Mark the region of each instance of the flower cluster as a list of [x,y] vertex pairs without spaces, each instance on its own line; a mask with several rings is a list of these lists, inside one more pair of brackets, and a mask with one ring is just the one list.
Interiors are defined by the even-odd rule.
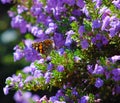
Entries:
[[[90,0],[92,1],[86,0],[29,0],[23,1],[18,0],[13,10],[12,8],[8,13],[11,18],[11,26],[20,30],[20,32],[26,37],[19,44],[14,47],[15,52],[13,54],[15,61],[25,58],[25,60],[31,63],[30,66],[27,66],[22,70],[18,73],[6,79],[6,87],[4,87],[4,94],[8,94],[10,89],[14,89],[17,91],[15,95],[15,101],[22,103],[32,103],[31,101],[39,103],[88,103],[88,102],[92,103],[94,102],[99,103],[101,100],[104,101],[110,96],[117,96],[120,92],[120,70],[119,66],[120,54],[120,31],[119,0],[111,0],[113,1],[105,0]],[[35,96],[28,92],[22,92],[26,90],[33,91],[42,90],[46,90],[57,87],[59,89],[54,96],[49,97],[45,96],[41,97],[35,95]],[[45,40],[49,40],[53,42],[54,47],[50,46],[50,42],[45,42]],[[4,3],[9,3],[13,0],[0,0]],[[36,42],[36,49],[32,47]],[[49,54],[45,53],[50,50]],[[105,96],[103,97],[103,92]],[[95,89],[95,91],[91,90]]]

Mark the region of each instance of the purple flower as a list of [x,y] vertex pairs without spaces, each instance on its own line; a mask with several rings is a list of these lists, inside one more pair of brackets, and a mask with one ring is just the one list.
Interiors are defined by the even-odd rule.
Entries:
[[116,55],[114,56],[113,56],[110,58],[108,59],[113,63],[114,63],[119,60],[120,60],[120,55]]
[[109,33],[110,37],[114,37],[120,30],[119,27],[120,29],[120,22],[118,18],[115,17],[117,16],[112,16],[110,19],[111,22],[110,23],[111,28],[109,29],[110,33],[110,35]]
[[27,77],[24,82],[25,83],[27,83],[33,80],[35,78],[32,76],[27,76]]
[[25,33],[27,30],[27,26],[26,28],[27,22],[21,17],[23,16],[18,15],[14,17],[13,17],[11,22],[11,26],[14,28],[19,28],[21,32],[21,33]]
[[104,68],[101,66],[97,64],[96,63],[94,71],[91,73],[96,74],[103,74],[104,72]]
[[42,4],[39,2],[35,3],[34,4],[31,8],[30,10],[33,16],[37,16],[41,14],[42,10]]
[[42,103],[44,102],[48,103],[48,99],[47,98],[45,94],[42,98],[41,97],[39,101],[36,102],[38,103]]
[[120,8],[120,0],[113,0],[112,2],[119,10]]
[[29,97],[30,99],[32,95],[30,92],[21,93],[23,92],[19,90],[19,91],[16,92],[14,96],[14,100],[18,103],[30,103]]
[[26,48],[24,49],[25,57],[26,61],[32,61],[32,62],[36,60],[39,60],[41,58],[37,51],[31,48]]
[[57,97],[59,98],[60,97],[64,96],[64,91],[61,89],[57,91],[56,96]]
[[63,65],[59,65],[57,68],[58,73],[59,72],[63,72],[64,70],[64,66]]
[[65,50],[63,49],[65,48],[61,48],[57,51],[59,55],[63,55]]
[[70,16],[69,20],[72,22],[72,21],[76,21],[77,20],[75,16]]
[[100,88],[102,85],[103,87],[103,80],[99,78],[97,78],[95,83],[95,87]]
[[82,11],[86,16],[88,19],[90,18],[89,11],[88,11],[86,6],[84,6],[82,10]]
[[110,9],[106,8],[108,7],[103,6],[103,8],[101,8],[99,14],[103,15],[102,16],[102,20],[104,20],[107,15],[108,17],[111,13]]
[[72,14],[76,17],[77,16],[81,16],[83,14],[82,11],[81,11],[78,9],[74,9],[72,12]]
[[101,27],[101,23],[100,20],[94,20],[92,23],[92,28],[95,29],[96,29]]
[[88,103],[89,97],[88,96],[85,96],[81,97],[81,98],[79,103]]
[[93,0],[93,2],[97,2],[96,3],[95,7],[98,8],[101,6],[102,2],[102,0]]
[[35,102],[36,102],[41,98],[39,96],[35,94],[35,95],[32,96],[32,100]]
[[45,34],[51,34],[55,32],[54,28],[50,27],[46,29]]
[[[34,75],[35,70],[37,70],[36,66],[35,66],[33,61],[30,65],[30,71],[31,75]],[[39,61],[41,60],[41,59],[37,62],[40,63]]]
[[29,9],[27,8],[26,7],[22,5],[18,5],[17,7],[17,11],[19,15],[20,14]]
[[15,16],[15,12],[9,10],[8,13],[9,17],[14,17]]
[[45,80],[46,85],[48,83],[49,83],[52,77],[52,73],[50,72],[46,72],[44,76]]
[[78,32],[80,35],[81,37],[85,31],[85,27],[84,26],[80,26],[78,30]]
[[112,72],[113,75],[116,76],[120,76],[120,68],[116,68],[118,69],[113,69]]
[[97,34],[95,37],[96,40],[101,40],[102,36],[101,34]]
[[41,38],[45,35],[44,34],[43,30],[37,27],[37,26],[34,26],[30,27],[31,32],[30,30],[30,32],[35,36],[39,38]]
[[49,63],[47,67],[47,70],[51,71],[53,68],[53,64],[51,63]]
[[41,71],[39,70],[35,70],[34,73],[34,78],[38,78],[43,77],[43,75]]
[[74,89],[73,87],[72,91],[72,95],[78,96],[78,93],[75,87]]
[[6,85],[3,89],[4,94],[7,95],[9,92],[9,88],[10,90],[9,86]]
[[65,3],[71,6],[73,6],[75,4],[75,0],[64,0]]
[[75,55],[74,60],[76,63],[80,63],[78,62],[82,59],[80,57],[76,56]]
[[96,36],[91,39],[93,40],[91,40],[93,44],[95,44],[99,49],[102,45],[106,45],[108,42],[108,40],[104,35],[98,34]]
[[1,0],[1,1],[3,4],[8,3],[9,3],[13,0]]
[[87,69],[92,75],[93,71],[93,65],[87,65]]
[[22,80],[22,75],[20,73],[17,75],[14,74],[13,76],[12,74],[13,82],[21,82]]
[[107,16],[103,19],[103,21],[102,25],[101,30],[104,30],[109,26],[110,22],[110,18],[111,17]]
[[45,32],[45,34],[51,34],[55,32],[57,28],[57,24],[53,23],[54,22],[49,22],[48,27]]
[[59,99],[57,96],[52,96],[52,98],[51,96],[49,100],[53,103]]
[[72,38],[70,37],[74,34],[73,30],[68,31],[65,35],[67,35],[65,43],[66,44],[64,45],[69,47],[70,46],[72,42]]
[[81,8],[82,8],[86,5],[85,4],[84,0],[78,0],[76,3],[77,6]]
[[108,42],[109,40],[103,35],[101,39],[102,41],[103,46],[104,45],[108,44]]
[[22,81],[20,83],[19,81],[18,88],[23,88],[24,84]]
[[18,49],[13,53],[14,57],[14,61],[20,60],[20,59],[24,57],[24,51],[20,49]]
[[81,45],[82,49],[87,49],[89,47],[89,43],[88,42],[85,38],[82,42],[81,40]]
[[116,34],[116,29],[114,28],[110,28],[109,31],[110,32],[109,35],[110,37],[114,37]]
[[55,33],[53,37],[56,49],[57,48],[58,49],[62,47],[63,45],[64,47],[65,40],[63,34],[57,33]]

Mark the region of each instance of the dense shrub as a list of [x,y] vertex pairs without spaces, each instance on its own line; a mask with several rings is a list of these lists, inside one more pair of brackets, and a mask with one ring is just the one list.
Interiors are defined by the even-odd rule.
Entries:
[[[119,64],[120,56],[120,38],[119,40],[120,32],[120,1],[118,0],[18,0],[14,1],[10,0],[0,0],[4,3],[13,3],[14,6],[7,12],[11,18],[11,26],[14,28],[19,29],[21,33],[24,37],[19,44],[14,47],[14,61],[21,60],[19,59],[25,58],[25,60],[31,63],[30,66],[27,66],[20,70],[15,74],[13,76],[6,79],[6,85],[3,89],[6,96],[12,88],[17,91],[14,96],[15,101],[21,103],[31,103],[35,102],[40,103],[86,103],[115,102],[120,101],[118,97],[120,92],[120,62]],[[55,90],[57,87],[57,91],[55,95],[48,95],[41,97],[34,94],[32,95],[30,91],[48,90],[48,92]]]

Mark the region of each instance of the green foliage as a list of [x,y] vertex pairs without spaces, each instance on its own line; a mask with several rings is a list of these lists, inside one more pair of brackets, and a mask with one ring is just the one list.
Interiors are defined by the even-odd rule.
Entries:
[[29,33],[28,32],[25,36],[26,39],[30,39],[33,40],[34,38],[32,37],[34,36]]
[[94,103],[95,102],[94,99],[95,101],[94,95],[90,93],[89,96],[89,103]]

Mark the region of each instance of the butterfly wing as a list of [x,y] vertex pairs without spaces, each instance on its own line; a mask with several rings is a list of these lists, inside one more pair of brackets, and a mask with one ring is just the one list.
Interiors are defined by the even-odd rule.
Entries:
[[32,44],[32,47],[37,51],[42,54],[46,55],[50,54],[51,51],[54,47],[53,43],[54,45],[53,40],[47,39],[41,42],[36,42]]

